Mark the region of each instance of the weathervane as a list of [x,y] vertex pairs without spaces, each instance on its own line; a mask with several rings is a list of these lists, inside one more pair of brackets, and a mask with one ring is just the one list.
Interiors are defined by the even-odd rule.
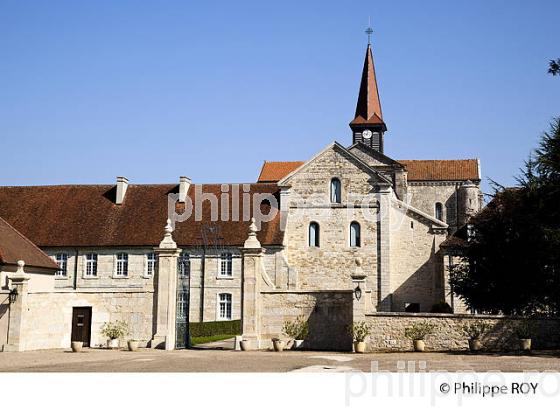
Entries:
[[368,21],[368,27],[365,31],[368,37],[368,45],[371,45],[371,34],[373,33],[373,29],[371,27],[371,18],[369,18]]

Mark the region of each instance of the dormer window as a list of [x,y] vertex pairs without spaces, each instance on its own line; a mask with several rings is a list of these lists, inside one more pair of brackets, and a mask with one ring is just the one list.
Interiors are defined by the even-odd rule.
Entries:
[[339,179],[334,177],[331,181],[330,191],[331,201],[333,203],[341,203],[341,183]]

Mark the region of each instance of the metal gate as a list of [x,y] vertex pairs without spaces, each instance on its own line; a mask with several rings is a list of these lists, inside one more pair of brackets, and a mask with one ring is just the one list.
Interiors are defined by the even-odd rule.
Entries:
[[177,296],[176,319],[176,348],[179,349],[190,348],[191,344],[189,326],[190,287],[190,262],[189,255],[185,253],[182,253],[178,261],[177,284]]

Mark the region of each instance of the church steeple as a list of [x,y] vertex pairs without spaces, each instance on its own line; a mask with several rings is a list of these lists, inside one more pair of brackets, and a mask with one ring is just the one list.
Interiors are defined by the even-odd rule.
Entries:
[[[357,103],[356,108],[355,117],[349,124],[353,134],[353,143],[361,142],[383,153],[383,134],[387,129],[383,119],[376,77],[373,57],[371,43],[368,41]],[[368,40],[372,32],[371,28],[365,31],[368,35]]]

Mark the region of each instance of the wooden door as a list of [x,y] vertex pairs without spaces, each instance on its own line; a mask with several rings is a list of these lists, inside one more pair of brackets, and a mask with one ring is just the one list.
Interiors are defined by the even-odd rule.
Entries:
[[82,341],[84,347],[90,347],[91,327],[91,317],[92,307],[74,307],[73,309],[72,326],[71,341]]

